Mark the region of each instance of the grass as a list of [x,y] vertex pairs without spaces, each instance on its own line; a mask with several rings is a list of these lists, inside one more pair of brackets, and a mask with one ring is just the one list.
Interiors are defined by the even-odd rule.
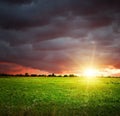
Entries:
[[0,116],[119,116],[120,114],[120,78],[97,78],[92,80],[88,80],[84,78],[61,78],[63,77],[55,78],[29,78],[25,77],[27,78],[0,78]]

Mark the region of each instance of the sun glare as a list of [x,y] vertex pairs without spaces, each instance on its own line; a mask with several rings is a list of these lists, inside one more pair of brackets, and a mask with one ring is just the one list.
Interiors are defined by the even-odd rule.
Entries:
[[88,68],[83,71],[83,75],[88,78],[93,78],[97,76],[98,74],[98,73],[97,69],[93,68]]

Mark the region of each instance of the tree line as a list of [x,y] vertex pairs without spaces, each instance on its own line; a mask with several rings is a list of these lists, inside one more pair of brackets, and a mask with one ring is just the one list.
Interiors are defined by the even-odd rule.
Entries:
[[56,74],[52,73],[53,74],[47,74],[49,75],[45,74],[31,74],[27,73],[23,74],[10,74],[0,73],[0,77],[77,77],[77,75],[73,74],[68,74],[62,75],[58,74],[60,75]]

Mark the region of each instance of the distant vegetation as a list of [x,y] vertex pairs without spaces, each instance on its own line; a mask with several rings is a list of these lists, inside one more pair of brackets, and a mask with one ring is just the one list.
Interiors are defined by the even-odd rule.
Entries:
[[[27,73],[23,74],[10,74],[0,73],[0,78],[3,77],[9,77],[7,78],[12,77],[80,77],[78,75],[74,74],[63,74],[65,75],[58,74],[54,74],[54,73],[46,75],[47,74],[31,74]],[[102,78],[101,77],[111,78],[115,77],[113,78],[120,78],[120,76],[96,76],[98,77]],[[83,76],[82,75],[82,77],[83,77]]]
[[8,74],[2,73],[1,75],[0,73],[0,77],[77,77],[77,75],[73,74],[72,74],[58,75],[53,73],[51,74],[45,75],[47,74],[31,74],[27,73],[23,74]]

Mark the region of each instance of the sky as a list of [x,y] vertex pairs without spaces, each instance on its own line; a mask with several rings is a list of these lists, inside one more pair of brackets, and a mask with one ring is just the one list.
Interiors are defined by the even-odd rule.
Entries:
[[90,65],[94,65],[104,72],[108,71],[109,72],[114,71],[115,75],[120,74],[120,0],[0,0],[0,73],[18,74],[21,73],[30,73],[45,74],[49,73],[64,74],[68,74],[72,73],[79,74],[84,67],[89,67]]

